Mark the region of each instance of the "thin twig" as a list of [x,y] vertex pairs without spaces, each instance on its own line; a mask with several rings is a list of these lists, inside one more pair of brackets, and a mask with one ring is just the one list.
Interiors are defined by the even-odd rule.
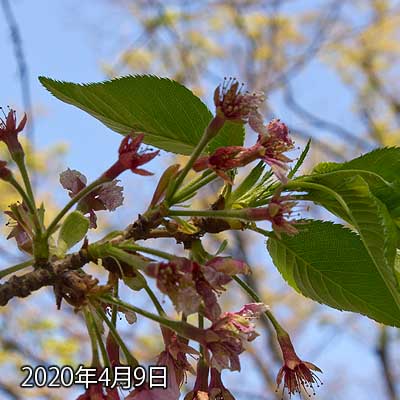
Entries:
[[11,7],[9,0],[2,0],[2,7],[6,23],[9,29],[18,70],[19,77],[21,88],[22,99],[25,111],[30,117],[30,122],[27,127],[27,134],[32,150],[34,147],[34,124],[32,112],[32,103],[29,78],[27,61],[26,60],[19,26]]

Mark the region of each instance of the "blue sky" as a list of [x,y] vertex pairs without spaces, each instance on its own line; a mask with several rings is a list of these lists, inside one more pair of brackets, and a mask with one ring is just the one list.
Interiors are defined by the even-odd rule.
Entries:
[[[113,56],[117,39],[108,36],[120,31],[135,31],[130,25],[131,18],[121,11],[109,7],[106,1],[93,1],[16,0],[11,2],[21,30],[26,58],[29,65],[29,73],[35,116],[35,140],[38,148],[42,149],[60,142],[68,143],[69,150],[65,157],[65,165],[83,172],[91,178],[95,178],[110,165],[110,153],[116,154],[120,140],[119,136],[85,113],[53,98],[40,84],[36,77],[42,75],[58,79],[79,82],[99,81],[104,79],[99,62]],[[366,385],[375,386],[367,379],[379,372],[373,353],[367,351],[369,344],[359,340],[359,336],[351,331],[339,332],[337,327],[322,326],[313,320],[302,337],[296,338],[306,359],[316,353],[316,359],[311,359],[324,370],[327,382],[333,380],[336,374],[352,374],[355,380],[364,379]],[[318,60],[310,64],[300,79],[295,80],[294,85],[297,92],[302,94],[301,103],[313,109],[315,113],[342,124],[355,132],[360,128],[350,112],[352,98],[328,68]],[[0,105],[10,105],[21,111],[22,104],[15,60],[7,26],[0,22],[0,52],[2,59],[0,70]],[[142,196],[150,193],[156,178],[164,162],[159,159],[148,168],[157,172],[155,178],[149,178],[144,186],[137,176],[124,176],[123,182],[128,188],[128,197],[132,200],[135,212],[140,211],[140,203],[134,199],[139,186]],[[365,400],[369,397],[354,385],[338,389],[337,395],[331,397],[324,392],[324,398]],[[279,96],[272,96],[269,100],[278,116],[290,123],[298,122],[292,115],[288,115]],[[280,276],[271,268],[269,281],[282,284]],[[365,318],[360,325],[366,329],[372,328],[372,323]],[[348,315],[332,311],[332,315],[342,320]],[[374,387],[374,398],[378,399],[381,388]],[[238,376],[234,375],[233,384],[238,385]],[[67,199],[60,191],[56,198]],[[254,373],[251,378],[257,386],[257,377]],[[121,211],[116,217],[121,219],[126,211]],[[253,258],[258,259],[261,253],[257,250]],[[307,130],[307,126],[302,123],[301,128]],[[224,71],[224,75],[229,75],[229,71]],[[262,257],[268,258],[265,252]]]

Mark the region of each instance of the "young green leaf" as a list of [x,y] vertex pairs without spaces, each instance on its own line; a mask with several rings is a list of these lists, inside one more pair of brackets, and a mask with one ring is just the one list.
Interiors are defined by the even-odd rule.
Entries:
[[[332,182],[332,176],[328,179],[322,179],[321,176],[319,182],[308,196],[309,198],[325,207],[329,210],[343,218],[351,224],[359,234],[360,238],[386,285],[399,306],[400,306],[400,292],[394,270],[394,266],[398,236],[396,226],[385,205],[376,197],[372,193],[366,181],[360,176],[356,175],[343,180],[339,183],[335,178]],[[304,188],[307,189],[307,183],[304,183]],[[299,187],[301,187],[301,182],[299,182]]]
[[89,228],[89,221],[83,214],[78,211],[73,211],[66,217],[60,229],[57,246],[57,252],[61,254],[65,254],[65,252],[83,239],[87,233]]
[[400,210],[396,210],[400,205],[400,147],[392,147],[378,149],[347,162],[341,163],[325,162],[317,165],[310,176],[303,177],[300,179],[318,183],[329,180],[329,188],[340,184],[345,179],[355,175],[360,175],[368,184],[372,193],[385,203],[391,213],[395,216],[400,216]]
[[311,143],[311,138],[310,138],[307,143],[300,156],[294,167],[291,169],[288,175],[288,177],[289,179],[294,178],[293,177],[300,168],[302,165],[310,149]]
[[232,191],[226,200],[226,206],[230,206],[243,196],[244,196],[256,185],[263,172],[265,168],[265,164],[263,162],[259,162],[250,172],[243,180],[240,184],[236,189]]
[[[99,83],[79,84],[68,82],[63,82],[44,77],[38,78],[44,87],[60,100],[73,105],[89,113],[111,129],[122,134],[128,134],[133,131],[145,133],[144,142],[161,149],[175,153],[189,155],[199,141],[212,116],[206,105],[188,89],[177,82],[164,78],[148,75],[128,76]],[[208,148],[210,152],[221,146],[234,145],[243,145],[244,129],[242,125],[227,122]]]
[[280,239],[274,236],[268,239],[267,246],[274,263],[286,281],[295,289],[307,297],[340,310],[358,312],[384,324],[400,327],[400,317],[399,294],[389,290],[386,280],[382,276],[381,270],[376,264],[374,257],[357,234],[340,225],[329,222],[315,221],[303,221],[306,223],[297,225],[300,232],[294,236],[283,235]]

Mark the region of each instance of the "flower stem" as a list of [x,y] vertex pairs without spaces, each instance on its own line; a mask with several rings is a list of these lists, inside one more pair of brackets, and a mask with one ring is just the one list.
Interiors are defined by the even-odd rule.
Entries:
[[92,366],[96,367],[100,366],[99,354],[98,350],[97,341],[97,337],[92,322],[91,324],[92,318],[91,314],[90,316],[90,311],[89,311],[86,306],[83,310],[83,312],[87,328],[91,343],[92,355]]
[[26,166],[23,153],[12,153],[12,156],[20,171],[25,187],[27,194],[31,201],[33,205],[35,210],[36,210],[35,201],[34,195],[30,180]]
[[156,296],[149,286],[145,286],[145,290],[149,296],[153,303],[157,311],[160,316],[166,316],[166,314],[163,308],[158,300]]
[[41,227],[42,225],[38,217],[37,210],[34,202],[25,191],[20,184],[16,181],[14,177],[10,177],[8,181],[16,190],[21,196],[24,202],[27,206],[29,210],[32,215],[33,221],[35,227],[36,233],[42,232],[41,231]]
[[270,231],[268,231],[258,227],[249,227],[249,229],[262,235],[268,237],[275,237],[274,233]]
[[[111,321],[115,328],[117,325],[117,321],[118,307],[115,305],[112,306]],[[119,286],[119,282],[118,279],[115,283],[114,288],[113,295],[118,298]],[[118,263],[118,260],[117,261]]]
[[158,323],[179,333],[182,322],[175,321],[168,319],[163,316],[159,316],[137,307],[129,304],[121,300],[108,295],[106,295],[99,298],[102,301],[108,304],[115,304],[123,308],[130,310],[151,320]]
[[171,254],[162,251],[147,247],[141,246],[134,244],[123,244],[123,243],[117,247],[126,250],[138,251],[153,255],[169,260],[170,260],[176,257],[175,256]]
[[95,189],[103,184],[108,181],[106,177],[100,177],[94,181],[89,185],[83,189],[66,204],[62,210],[61,210],[50,224],[46,232],[46,236],[47,238],[53,233],[56,228],[58,223],[69,210],[80,200],[89,194]]
[[[204,316],[202,314],[198,313],[198,325],[199,329],[204,329]],[[199,351],[201,355],[201,356],[204,360],[205,353],[205,350],[203,345],[201,344],[199,344]]]
[[222,218],[244,218],[244,215],[241,210],[169,210],[168,213],[169,216],[197,216],[201,217]]
[[133,367],[138,366],[139,364],[135,357],[132,355],[119,334],[116,329],[112,322],[109,320],[104,312],[100,307],[96,307],[96,311],[99,316],[107,325],[115,341],[117,342],[121,349],[129,365]]
[[[255,290],[248,285],[245,281],[241,279],[237,276],[233,276],[233,278],[252,299],[257,302],[262,302],[262,300]],[[266,310],[264,314],[266,316],[273,326],[277,334],[277,335],[287,333],[277,320],[270,310]]]
[[209,142],[213,137],[215,137],[222,128],[224,124],[225,120],[219,116],[215,116],[211,121],[205,130],[200,140],[193,151],[187,163],[175,181],[173,181],[170,189],[165,199],[167,204],[170,204],[170,200],[172,199],[178,188],[179,188],[195,162]]
[[206,171],[204,175],[192,182],[181,190],[182,191],[177,192],[175,196],[170,201],[171,205],[179,203],[202,187],[206,185],[216,179],[218,176],[210,171]]
[[29,266],[33,265],[34,261],[34,259],[29,259],[31,260],[28,260],[10,267],[4,269],[0,271],[0,279],[1,279],[10,274],[21,270]]
[[90,322],[96,335],[97,341],[99,347],[101,352],[104,365],[106,367],[110,368],[110,373],[112,374],[111,362],[110,362],[106,348],[102,337],[95,320],[90,312],[89,316],[90,320]]

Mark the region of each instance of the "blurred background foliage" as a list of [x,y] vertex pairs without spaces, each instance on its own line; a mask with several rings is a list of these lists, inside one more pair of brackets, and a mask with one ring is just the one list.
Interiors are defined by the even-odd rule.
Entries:
[[[75,23],[82,29],[82,40],[91,40],[98,54],[98,66],[106,78],[127,74],[148,73],[170,77],[183,83],[204,99],[210,101],[213,89],[225,75],[235,76],[250,88],[266,91],[268,100],[263,111],[266,118],[278,117],[288,124],[299,148],[312,137],[312,152],[304,168],[305,172],[317,161],[347,159],[378,146],[399,145],[400,129],[399,63],[400,59],[400,2],[392,0],[314,0],[310,1],[290,0],[90,0]],[[285,284],[270,262],[262,241],[247,233],[236,232],[228,238],[222,235],[207,238],[209,247],[216,250],[221,239],[229,239],[228,253],[249,261],[254,271],[249,281],[276,312],[293,337],[299,354],[322,368],[324,385],[317,395],[318,399],[398,399],[400,395],[399,332],[352,314],[333,311],[303,298]],[[90,356],[84,324],[66,305],[57,313],[51,290],[43,290],[27,300],[13,300],[7,307],[0,309],[0,399],[65,399],[74,397],[75,390],[21,389],[18,385],[22,378],[20,365],[75,365],[88,362]],[[249,350],[241,375],[225,376],[237,399],[280,399],[282,395],[275,395],[275,379],[281,360],[269,324],[259,323],[261,336]],[[50,214],[58,201],[53,195],[58,178],[53,173],[61,169],[64,145],[35,153],[29,158],[38,188]],[[158,328],[140,321],[136,326],[122,326],[129,347],[142,362],[152,362],[160,349]],[[2,241],[0,248],[5,265],[18,262],[22,257],[14,249],[14,243]],[[135,217],[131,206],[125,220],[108,215],[101,228],[125,225]],[[17,199],[7,186],[0,184],[2,210]],[[236,308],[247,299],[228,294],[222,298],[226,309]],[[216,199],[211,189],[199,201],[205,206]],[[104,8],[104,13],[93,18],[90,7]],[[19,47],[18,41],[3,34],[2,40],[9,40],[9,46]],[[33,104],[31,112],[40,119],[39,105]],[[140,297],[127,294],[130,301],[145,303]],[[146,201],[145,193],[140,199],[136,190],[135,203]],[[18,26],[17,15],[15,25],[23,39],[24,27]],[[107,24],[108,15],[121,24]],[[167,165],[164,158],[159,164],[158,173]],[[5,7],[3,17],[12,31]],[[29,63],[29,57],[22,61],[17,57],[16,64]],[[166,241],[165,248],[175,249],[172,242]],[[38,1],[38,13],[45,10]],[[316,215],[322,212],[315,208],[310,211]],[[25,86],[24,98],[29,95]]]

